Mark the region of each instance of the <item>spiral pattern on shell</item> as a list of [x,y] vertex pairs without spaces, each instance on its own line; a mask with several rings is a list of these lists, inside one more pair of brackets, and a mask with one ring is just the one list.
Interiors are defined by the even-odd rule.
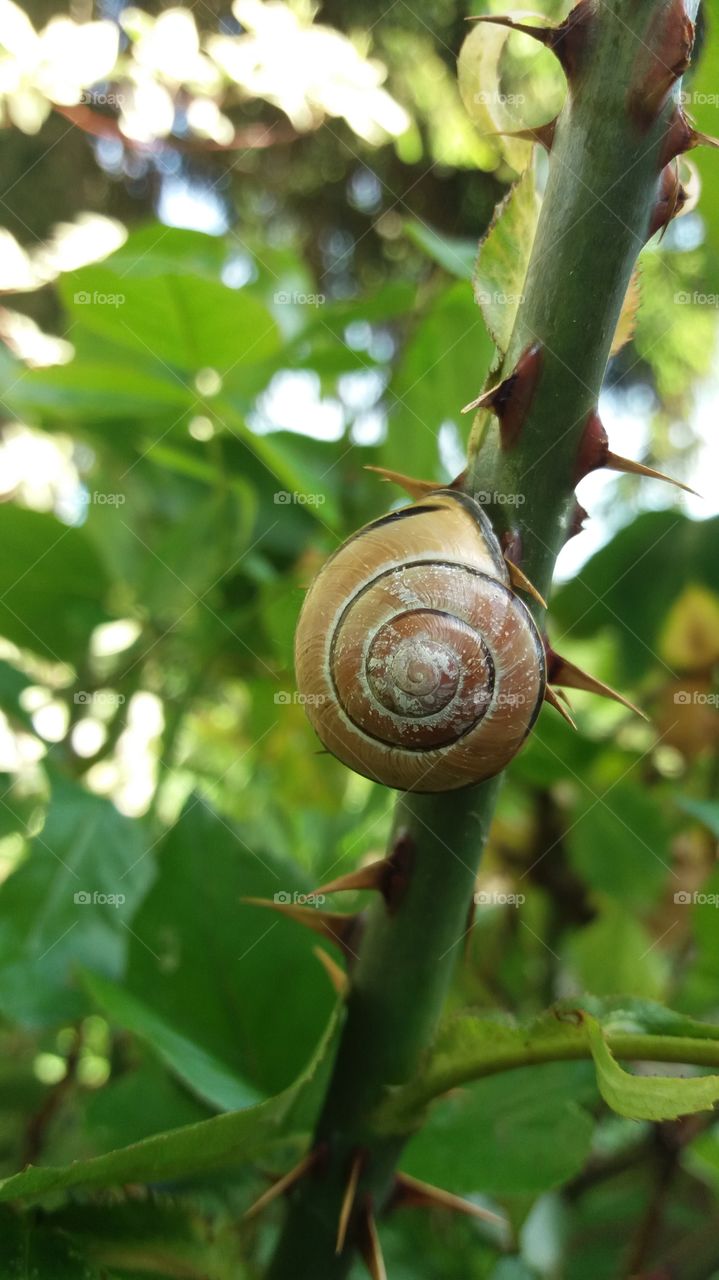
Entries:
[[331,557],[311,586],[302,609],[296,637],[297,686],[311,722],[326,748],[357,772],[398,789],[431,792],[457,788],[497,774],[521,746],[540,708],[546,681],[544,645],[530,614],[511,588],[505,563],[485,512],[472,498],[450,491],[440,491],[421,502],[372,523],[353,536]]

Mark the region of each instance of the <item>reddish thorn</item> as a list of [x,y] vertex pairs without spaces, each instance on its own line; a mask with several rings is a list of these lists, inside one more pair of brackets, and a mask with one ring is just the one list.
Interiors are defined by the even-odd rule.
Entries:
[[504,555],[517,565],[521,565],[523,552],[522,535],[518,527],[510,530],[506,530],[500,537],[500,545]]
[[611,687],[583,670],[556,653],[545,639],[545,646],[547,662],[547,680],[553,684],[593,693],[616,701],[646,720],[648,717],[633,703]]
[[556,26],[540,27],[515,21],[512,17],[503,15],[480,15],[466,20],[500,25],[534,38],[552,51],[558,59],[570,83],[576,80],[588,42],[588,28],[593,16],[591,0],[580,0],[561,23]]
[[629,113],[643,131],[647,131],[655,121],[672,87],[689,66],[694,40],[694,25],[685,10],[683,0],[672,0],[656,13],[649,30],[638,50],[632,82],[628,95]]
[[577,483],[592,471],[602,467],[618,472],[638,475],[667,482],[695,496],[701,496],[688,486],[661,472],[642,463],[625,458],[610,451],[606,432],[596,412],[594,410],[589,417],[579,445],[573,483]]
[[507,1219],[501,1215],[488,1210],[443,1189],[398,1172],[396,1175],[390,1205],[391,1210],[405,1207],[436,1208],[459,1212],[503,1227],[507,1227]]
[[351,1215],[353,1210],[360,1177],[367,1153],[361,1149],[355,1152],[351,1164],[347,1183],[340,1211],[336,1243],[336,1254],[339,1255],[343,1252]]
[[520,590],[532,596],[543,609],[548,610],[547,602],[531,581],[517,565],[505,553],[504,558],[509,572],[509,576],[512,587],[516,590]]
[[498,416],[500,427],[500,443],[503,450],[509,450],[517,441],[533,397],[542,361],[542,348],[538,342],[527,348],[520,357],[513,371],[504,380],[466,407],[463,412],[476,407],[488,408]]
[[387,861],[387,871],[382,890],[388,910],[392,915],[399,908],[409,885],[416,854],[416,842],[409,831],[401,831],[395,839]]
[[361,1255],[372,1280],[387,1280],[387,1274],[376,1224],[371,1205],[371,1200],[367,1198],[360,1223],[359,1244]]
[[257,906],[269,909],[304,926],[338,947],[347,959],[354,956],[354,948],[361,923],[361,916],[326,911],[293,903],[287,903],[253,897],[244,897],[239,900],[244,904]]
[[313,947],[313,953],[319,961],[328,977],[336,994],[343,998],[347,993],[349,982],[347,975],[326,951],[320,945]]
[[588,513],[576,500],[574,506],[568,525],[565,543],[573,537],[580,533],[583,529],[584,523],[588,518]]
[[279,1178],[245,1211],[243,1218],[247,1220],[257,1215],[270,1203],[291,1189],[294,1185],[308,1174],[317,1164],[323,1152],[321,1147],[317,1147],[304,1156],[297,1165],[286,1174]]
[[544,691],[544,700],[556,709],[573,730],[577,730],[577,726],[574,720],[555,692],[547,685]]
[[572,483],[576,484],[592,471],[601,467],[605,464],[609,449],[607,433],[596,411],[591,411],[589,415],[581,438],[576,460],[575,468]]
[[552,147],[558,118],[556,117],[542,125],[518,130],[495,130],[484,136],[496,136],[507,137],[527,141],[531,143],[540,145],[549,153]]
[[651,215],[647,236],[648,240],[659,230],[663,235],[670,221],[680,213],[689,195],[679,180],[678,166],[676,160],[663,168],[660,178],[658,197]]
[[662,144],[660,155],[660,171],[678,156],[690,150],[697,145],[698,136],[690,124],[680,104],[672,114]]
[[379,475],[382,480],[394,484],[403,489],[414,499],[420,499],[431,493],[446,487],[439,483],[422,480],[391,470],[377,466],[366,464],[364,468]]

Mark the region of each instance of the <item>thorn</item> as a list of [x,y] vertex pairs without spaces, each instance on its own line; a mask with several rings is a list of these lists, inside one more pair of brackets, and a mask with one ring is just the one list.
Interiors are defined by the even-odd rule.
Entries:
[[692,129],[692,141],[691,146],[696,147],[702,145],[707,145],[713,148],[719,148],[719,139]]
[[573,729],[577,730],[576,723],[565,707],[560,699],[551,688],[547,685],[544,692],[544,700],[554,707],[570,725]]
[[604,465],[609,469],[619,472],[639,475],[664,481],[696,497],[701,497],[696,490],[674,478],[638,462],[623,457],[608,451]]
[[540,27],[518,22],[508,15],[483,15],[467,18],[468,21],[485,22],[502,26],[527,35],[537,40],[551,50],[557,57],[570,82],[576,78],[587,41],[586,29],[592,17],[590,0],[579,0],[578,4],[572,9],[563,22],[555,26]]
[[340,1213],[336,1245],[337,1256],[343,1252],[348,1226],[355,1199],[360,1176],[364,1161],[364,1155],[363,1151],[358,1151],[354,1156],[346,1189],[343,1198]]
[[400,1172],[396,1174],[391,1202],[392,1209],[405,1207],[442,1208],[462,1213],[504,1227],[508,1226],[506,1217],[476,1205],[466,1199]]
[[395,484],[406,491],[412,498],[419,499],[430,493],[447,488],[444,484],[417,479],[410,477],[398,472],[377,466],[366,464],[364,469],[378,474],[383,481]]
[[521,562],[523,555],[523,543],[521,530],[516,527],[503,531],[500,537],[500,543],[502,551],[505,557],[517,564]]
[[409,830],[400,830],[394,838],[390,854],[387,860],[388,868],[386,879],[382,890],[389,913],[394,914],[400,907],[408,887],[416,856],[416,841]]
[[574,484],[592,471],[602,467],[619,472],[634,474],[665,481],[695,496],[700,496],[687,485],[643,464],[613,453],[609,449],[606,431],[597,413],[593,411],[589,416],[580,442],[574,476]]
[[363,1223],[363,1230],[360,1248],[362,1256],[372,1280],[387,1280],[387,1275],[379,1237],[377,1231],[375,1220],[370,1208],[366,1207]]
[[583,529],[585,521],[589,518],[586,510],[576,500],[567,528],[567,532],[565,542],[567,542],[573,537],[579,534]]
[[314,891],[315,894],[328,894],[350,890],[378,890],[382,893],[384,884],[391,865],[389,859],[380,859],[323,885]]
[[504,553],[504,559],[508,567],[510,579],[512,586],[521,590],[530,595],[546,610],[548,607],[547,603],[543,597],[519,567]]
[[651,238],[658,230],[663,236],[670,221],[681,213],[689,198],[689,194],[680,181],[677,162],[673,161],[663,169],[660,177],[659,194],[650,218],[647,239]]
[[315,946],[312,951],[323,967],[336,993],[342,998],[346,995],[349,985],[348,976],[325,950],[319,946]]
[[287,1191],[309,1172],[318,1159],[319,1149],[315,1148],[304,1157],[295,1167],[272,1184],[244,1213],[243,1219],[247,1220],[257,1215],[269,1204]]
[[694,41],[694,26],[685,9],[683,0],[673,0],[657,11],[650,28],[638,51],[634,81],[628,96],[629,112],[644,130],[648,130],[656,119],[672,87],[688,68]]
[[644,720],[648,720],[646,714],[620,693],[554,652],[549,645],[546,645],[547,655],[547,678],[551,683],[589,692],[614,700],[638,715]]
[[351,944],[355,936],[359,917],[357,915],[325,911],[292,903],[276,902],[272,900],[254,897],[242,897],[241,902],[247,905],[252,905],[270,909],[312,930],[339,947],[343,954],[353,954]]
[[456,490],[460,492],[465,492],[465,484],[467,477],[467,471],[466,469],[461,472],[458,475],[450,484],[445,487],[451,490]]
[[597,412],[592,410],[588,417],[580,441],[573,478],[573,484],[577,483],[592,471],[604,465],[608,451],[608,439],[606,431]]
[[542,346],[537,343],[528,347],[519,358],[513,371],[502,381],[462,409],[463,414],[479,407],[489,409],[498,416],[500,424],[500,441],[502,449],[507,450],[513,446],[520,433],[534,393],[542,361]]
[[541,145],[549,154],[553,144],[558,117],[556,117],[544,124],[538,126],[517,130],[495,130],[483,136],[490,136],[507,137],[527,141],[531,143]]
[[415,854],[415,842],[408,832],[398,834],[388,857],[371,863],[324,885],[313,892],[317,894],[325,894],[350,890],[375,890],[381,893],[391,914],[399,905],[409,882],[409,877]]
[[719,139],[700,132],[695,129],[679,104],[671,116],[660,153],[660,169],[664,169],[675,158],[701,145],[707,145],[715,148],[719,147]]

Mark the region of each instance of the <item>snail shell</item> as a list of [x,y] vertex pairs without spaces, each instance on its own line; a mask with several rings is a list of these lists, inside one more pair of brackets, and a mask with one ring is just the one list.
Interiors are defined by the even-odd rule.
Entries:
[[483,780],[499,772],[517,752],[538,714],[546,683],[544,644],[530,613],[511,588],[507,568],[487,516],[475,499],[455,491],[438,491],[418,503],[374,521],[352,536],[327,562],[308,591],[297,627],[295,653],[297,685],[310,721],[326,748],[356,772],[397,789],[427,792],[450,790]]

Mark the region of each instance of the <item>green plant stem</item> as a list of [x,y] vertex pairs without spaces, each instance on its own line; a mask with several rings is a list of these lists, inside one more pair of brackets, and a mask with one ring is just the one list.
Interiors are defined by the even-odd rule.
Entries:
[[[529,1041],[508,1046],[503,1045],[493,1052],[485,1047],[474,1061],[469,1056],[456,1063],[448,1063],[445,1068],[431,1073],[426,1082],[420,1081],[415,1089],[411,1086],[397,1098],[390,1099],[374,1118],[380,1130],[416,1123],[416,1115],[436,1098],[459,1086],[507,1071],[562,1061],[591,1060],[592,1054],[588,1035],[578,1027],[574,1039],[558,1041],[553,1039]],[[644,1033],[608,1033],[605,1041],[616,1059],[633,1062],[660,1062],[719,1068],[719,1039],[714,1039]]]
[[[596,406],[618,319],[639,251],[643,247],[659,189],[660,149],[675,102],[672,95],[649,131],[641,131],[628,112],[628,88],[637,81],[637,58],[658,45],[661,15],[669,9],[668,0],[608,0],[597,7],[579,92],[570,95],[558,120],[551,152],[547,184],[520,306],[500,374],[492,375],[492,385],[511,373],[524,350],[537,343],[541,346],[541,374],[515,447],[501,450],[496,418],[486,409],[476,415],[470,446],[468,488],[495,495],[488,507],[496,529],[520,535],[522,568],[545,596],[549,590],[555,559],[564,542],[574,503],[574,465],[587,416]],[[695,15],[699,0],[685,4],[690,17]],[[671,55],[664,49],[658,54],[663,64]]]
[[352,976],[345,1027],[330,1085],[315,1136],[315,1144],[326,1148],[326,1159],[293,1200],[269,1276],[337,1280],[347,1274],[353,1256],[349,1248],[337,1257],[335,1246],[340,1207],[354,1153],[364,1149],[369,1157],[360,1192],[381,1206],[391,1186],[393,1172],[406,1135],[382,1137],[375,1130],[372,1118],[388,1084],[410,1079],[435,1031],[451,975],[465,938],[478,858],[492,813],[498,781],[458,792],[452,799],[451,812],[433,796],[403,796],[398,800],[392,844],[399,838],[416,849],[405,895],[393,915],[380,899],[370,908]]
[[[587,414],[595,407],[621,305],[659,190],[659,148],[671,107],[668,103],[650,129],[642,131],[629,117],[626,95],[652,39],[651,21],[668,9],[668,0],[605,0],[595,8],[580,79],[561,114],[550,159],[549,177],[521,304],[504,365],[505,376],[528,345],[539,341],[544,349],[541,376],[515,448],[500,450],[494,418],[480,414],[471,444],[467,488],[494,492],[499,499],[489,509],[497,530],[521,535],[522,568],[545,594],[550,584],[554,561],[564,538],[572,490],[573,461]],[[381,1212],[391,1188],[393,1171],[407,1134],[388,1137],[377,1131],[373,1116],[386,1087],[411,1080],[423,1051],[433,1038],[454,963],[460,950],[477,867],[496,799],[496,781],[466,791],[434,796],[406,796],[399,799],[394,833],[409,832],[415,849],[407,894],[392,914],[380,899],[371,907],[354,966],[345,1026],[330,1087],[314,1138],[323,1158],[292,1194],[286,1222],[268,1272],[269,1280],[337,1280],[347,1275],[358,1240],[358,1211],[351,1218],[345,1250],[338,1257],[335,1246],[340,1207],[355,1152],[363,1151],[364,1162],[355,1204]],[[520,493],[522,503],[500,499]]]

